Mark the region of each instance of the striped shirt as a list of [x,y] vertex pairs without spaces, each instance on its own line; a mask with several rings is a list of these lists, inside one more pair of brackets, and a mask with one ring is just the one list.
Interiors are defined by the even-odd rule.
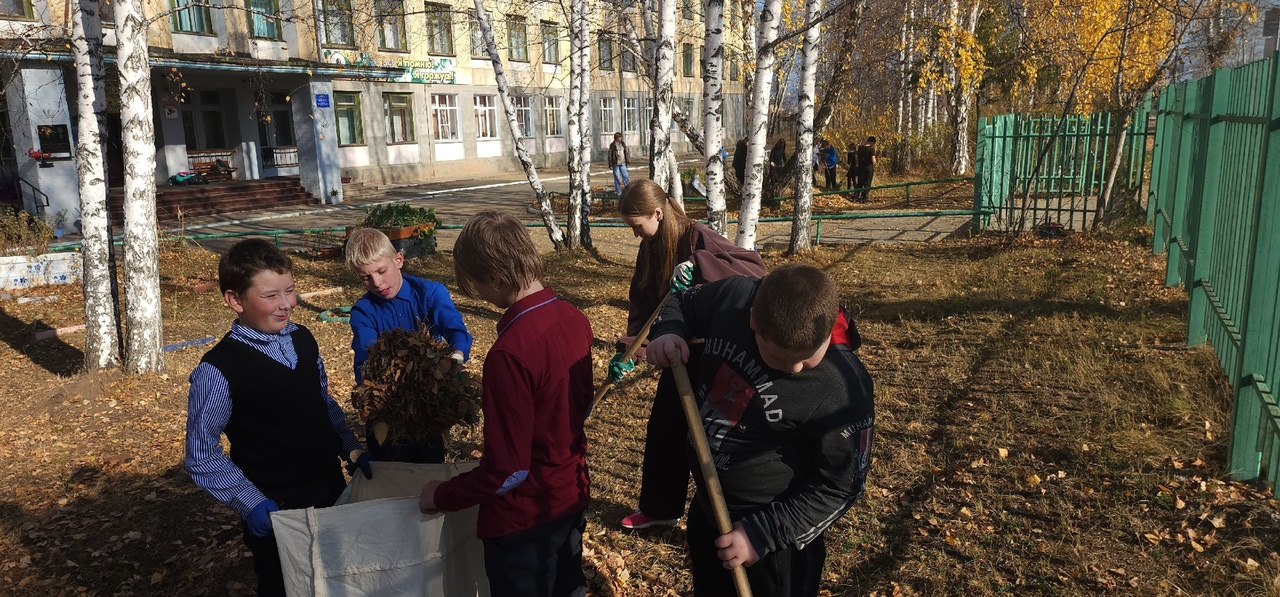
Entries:
[[[197,485],[244,517],[266,498],[244,475],[225,453],[220,442],[220,437],[231,416],[232,406],[228,383],[222,372],[208,363],[202,362],[191,372],[186,433],[186,469]],[[229,336],[252,347],[291,369],[296,369],[298,358],[290,334],[299,327],[290,321],[280,333],[268,334],[243,326],[235,322]],[[344,412],[329,394],[327,376],[322,359],[318,358],[320,393],[327,407],[329,418],[342,441],[345,453],[362,448],[361,444],[346,425]]]

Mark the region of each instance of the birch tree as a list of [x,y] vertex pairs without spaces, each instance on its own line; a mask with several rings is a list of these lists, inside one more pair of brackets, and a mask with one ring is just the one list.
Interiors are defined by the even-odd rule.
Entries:
[[[806,22],[808,27],[804,35],[801,57],[802,66],[799,99],[799,111],[796,156],[809,156],[813,154],[814,136],[814,101],[820,27],[816,20],[821,10],[821,0],[806,0]],[[810,249],[809,228],[812,213],[813,193],[813,161],[809,159],[798,160],[798,167],[789,252],[794,253]]]
[[575,247],[582,237],[590,198],[589,180],[585,186],[582,175],[584,139],[583,104],[589,102],[589,96],[584,98],[581,80],[588,65],[583,64],[581,58],[581,45],[579,21],[579,7],[583,0],[572,0],[569,12],[570,58],[570,66],[566,131],[567,135],[568,175],[570,188],[568,200],[568,246]]
[[523,142],[525,138],[520,129],[514,105],[510,93],[510,89],[494,38],[493,29],[481,0],[474,0],[477,19],[485,45],[485,49],[493,67],[497,89],[511,134],[516,155],[535,194],[544,225],[555,250],[566,247],[566,241],[556,221],[549,197],[541,181],[531,157]]
[[109,221],[102,135],[106,107],[100,5],[97,0],[76,0],[73,5],[71,46],[75,58],[78,142],[75,149],[80,201],[82,245],[82,277],[86,330],[84,362],[86,370],[104,369],[118,365],[117,310],[113,299],[112,284],[115,274],[111,266]]
[[676,25],[676,0],[658,0],[658,30],[657,41],[654,51],[655,76],[654,81],[654,115],[650,123],[651,137],[650,149],[651,175],[652,180],[671,193],[671,186],[680,184],[679,171],[672,171],[670,155],[671,149],[670,132],[673,97],[674,65],[674,41]]
[[589,0],[573,0],[571,5],[570,26],[571,54],[570,77],[571,97],[576,89],[577,103],[570,99],[571,109],[577,110],[577,135],[570,131],[570,138],[578,145],[577,160],[569,159],[577,164],[576,189],[571,176],[571,193],[579,196],[580,221],[581,228],[580,237],[582,246],[592,248],[588,216],[591,198],[590,169],[593,140],[590,115],[591,65],[590,11],[591,7]]
[[705,159],[708,220],[708,226],[722,235],[727,235],[727,208],[724,190],[724,163],[721,151],[724,145],[722,114],[723,92],[723,52],[724,0],[706,0],[704,7],[704,20],[706,43],[703,77],[703,114],[704,142],[703,155]]
[[748,144],[745,178],[735,245],[754,250],[756,240],[764,173],[763,164],[766,150],[769,104],[769,100],[772,90],[775,58],[773,52],[767,50],[777,37],[779,28],[781,0],[765,0],[760,12],[758,46],[762,51],[757,52],[754,85],[752,92],[750,116],[747,130]]
[[116,0],[117,55],[121,95],[121,113],[125,170],[124,193],[124,270],[127,305],[126,314],[125,369],[133,374],[163,370],[161,309],[158,267],[158,249],[155,176],[156,162],[150,75],[145,14],[143,0]]

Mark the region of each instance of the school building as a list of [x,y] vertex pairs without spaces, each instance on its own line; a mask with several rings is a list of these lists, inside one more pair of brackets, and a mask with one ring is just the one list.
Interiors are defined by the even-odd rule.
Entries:
[[[399,0],[228,0],[222,9],[187,0],[148,0],[148,15],[161,15],[149,31],[159,185],[173,174],[222,160],[235,168],[232,178],[242,181],[294,176],[314,197],[329,204],[343,201],[343,183],[395,184],[478,177],[520,169],[506,118],[499,103],[493,67],[483,48],[472,2],[412,3]],[[5,77],[0,117],[0,197],[36,213],[79,210],[73,149],[77,137],[74,67],[66,42],[70,32],[68,0],[0,0],[0,75]],[[566,121],[569,41],[562,3],[501,0],[486,3],[526,146],[539,166],[562,166],[566,160]],[[634,167],[643,167],[652,107],[651,89],[636,58],[620,41],[626,30],[619,8],[636,0],[601,3],[593,19],[591,112],[595,162],[603,163],[614,132],[624,132]],[[701,127],[703,27],[700,3],[682,0],[677,17],[675,97],[697,127]],[[121,186],[123,172],[112,2],[103,1],[108,90],[107,169],[109,186]],[[729,50],[725,68],[724,121],[729,145],[742,134],[741,54]],[[692,147],[673,124],[676,152],[690,152]],[[636,19],[634,29],[643,38],[644,26]]]

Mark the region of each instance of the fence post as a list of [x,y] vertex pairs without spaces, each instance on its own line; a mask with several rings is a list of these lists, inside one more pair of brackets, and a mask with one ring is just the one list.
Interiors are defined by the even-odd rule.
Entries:
[[1196,98],[1196,117],[1192,121],[1192,166],[1186,177],[1190,182],[1184,194],[1186,209],[1183,235],[1190,253],[1186,261],[1185,283],[1189,300],[1187,335],[1188,347],[1203,344],[1207,337],[1205,320],[1210,308],[1206,289],[1212,269],[1215,224],[1219,200],[1218,193],[1225,122],[1214,120],[1217,115],[1227,113],[1232,70],[1220,70],[1199,82]]
[[1196,110],[1199,93],[1199,82],[1194,80],[1187,82],[1177,89],[1179,110],[1175,134],[1178,140],[1176,152],[1176,162],[1173,174],[1169,182],[1168,198],[1165,202],[1170,221],[1170,243],[1179,245],[1175,251],[1173,246],[1168,252],[1168,264],[1166,270],[1166,285],[1171,287],[1182,283],[1185,260],[1185,254],[1181,249],[1186,244],[1182,236],[1187,228],[1183,217],[1186,205],[1185,199],[1192,166],[1192,156],[1195,150],[1191,133],[1194,128],[1194,121],[1188,116]]
[[[1269,438],[1272,448],[1276,445],[1274,425],[1266,429],[1270,416],[1259,399],[1260,393],[1250,379],[1255,375],[1263,377],[1274,391],[1280,366],[1272,357],[1280,330],[1277,319],[1277,289],[1280,285],[1280,192],[1280,130],[1274,124],[1280,116],[1280,95],[1276,88],[1280,81],[1280,53],[1273,54],[1267,67],[1268,75],[1267,102],[1263,111],[1269,124],[1260,139],[1258,175],[1253,188],[1254,225],[1252,251],[1245,273],[1247,282],[1241,326],[1241,344],[1237,370],[1230,381],[1234,389],[1234,404],[1228,466],[1231,476],[1240,480],[1254,480],[1260,475],[1262,451],[1259,441]],[[1269,481],[1273,484],[1273,493],[1280,494],[1280,471],[1268,470]],[[1270,434],[1261,432],[1270,428]]]
[[1165,115],[1165,106],[1168,94],[1163,92],[1155,103],[1155,125],[1150,177],[1147,187],[1147,224],[1153,228],[1153,254],[1161,254],[1165,249],[1165,240],[1163,236],[1163,223],[1157,212],[1160,206],[1158,188],[1163,176],[1166,157],[1164,152],[1165,142],[1165,133],[1168,127]]
[[982,216],[981,211],[984,205],[986,171],[988,160],[988,153],[990,145],[990,130],[987,117],[980,117],[977,127],[976,154],[974,169],[974,191],[973,204],[974,208],[973,227],[978,230],[982,230]]

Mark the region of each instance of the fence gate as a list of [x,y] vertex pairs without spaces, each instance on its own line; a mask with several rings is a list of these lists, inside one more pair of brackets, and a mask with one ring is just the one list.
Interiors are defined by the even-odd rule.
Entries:
[[[1092,223],[1110,159],[1115,151],[1111,115],[1032,116],[1016,114],[980,118],[978,129],[978,145],[975,169],[975,208],[988,213],[983,226],[1004,230],[1027,230],[1046,222],[1056,222],[1069,229],[1085,229]],[[1147,151],[1149,103],[1134,113],[1124,140],[1124,154],[1112,196],[1134,191],[1142,182]]]

